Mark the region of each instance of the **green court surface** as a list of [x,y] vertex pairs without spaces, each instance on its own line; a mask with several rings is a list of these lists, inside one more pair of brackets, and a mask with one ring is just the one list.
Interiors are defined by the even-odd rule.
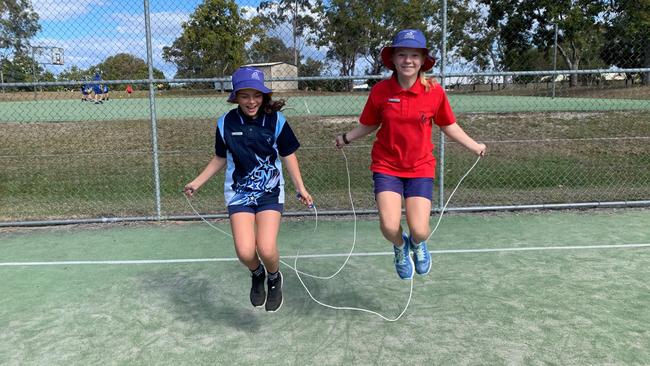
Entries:
[[[414,278],[412,301],[402,317],[391,323],[369,313],[325,308],[311,300],[291,269],[283,265],[285,302],[277,314],[252,308],[248,300],[249,274],[235,259],[231,239],[202,222],[176,222],[33,228],[4,228],[0,235],[0,365],[243,365],[268,364],[291,365],[632,365],[650,365],[650,209],[478,214],[448,214],[430,242],[434,263],[431,273]],[[393,319],[406,307],[411,282],[399,280],[394,272],[389,244],[381,237],[375,217],[359,217],[356,244],[351,260],[333,280],[302,278],[314,296],[327,304],[370,309]],[[352,245],[355,223],[350,219],[320,218],[315,232],[314,217],[284,220],[279,240],[283,260],[291,265],[298,250],[300,270],[326,276],[333,273],[344,261]],[[228,232],[226,220],[213,223]]]
[[[46,122],[127,120],[138,119],[148,119],[150,114],[149,99],[113,99],[100,105],[78,100],[53,100],[0,102],[0,122],[19,122],[23,123]],[[579,111],[648,110],[648,100],[593,98],[558,98],[518,96],[450,95],[450,102],[456,113],[488,112],[493,113],[518,112]],[[321,116],[360,115],[368,95],[359,93],[355,94],[315,96],[298,96],[288,97],[284,113],[290,116]],[[233,108],[232,104],[226,102],[223,97],[212,97],[176,98],[156,98],[156,116],[160,119],[215,118]]]

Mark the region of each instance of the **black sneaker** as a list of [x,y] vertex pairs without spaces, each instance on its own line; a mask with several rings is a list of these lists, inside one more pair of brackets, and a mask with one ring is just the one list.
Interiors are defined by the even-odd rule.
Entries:
[[252,283],[250,293],[250,298],[251,304],[255,307],[260,307],[264,305],[266,300],[266,294],[264,285],[265,279],[265,273],[263,272],[258,277],[251,272]]
[[269,279],[267,280],[268,292],[265,306],[265,310],[269,312],[274,312],[280,309],[282,305],[283,301],[282,290],[282,286],[283,282],[281,273],[278,270],[278,276],[273,280]]

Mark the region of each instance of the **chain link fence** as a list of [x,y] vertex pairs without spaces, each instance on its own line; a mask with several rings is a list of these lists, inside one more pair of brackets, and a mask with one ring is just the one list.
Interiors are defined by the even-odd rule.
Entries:
[[[304,180],[321,213],[350,213],[352,208],[348,193],[348,171],[355,210],[372,213],[375,209],[369,165],[373,135],[354,143],[341,152],[334,148],[334,136],[354,127],[372,85],[391,74],[380,63],[379,52],[399,28],[423,29],[438,60],[431,74],[445,87],[460,124],[472,137],[487,144],[489,153],[460,186],[447,209],[470,210],[650,204],[650,29],[647,20],[650,10],[643,2],[592,1],[577,9],[569,4],[516,5],[508,1],[389,1],[241,0],[110,2],[82,2],[78,4],[51,0],[3,2],[0,9],[0,221],[2,226],[57,223],[191,218],[194,214],[180,190],[201,171],[213,154],[215,123],[219,116],[234,106],[225,101],[231,87],[229,75],[240,65],[254,65],[264,71],[275,98],[287,100],[284,112],[301,143],[298,155]],[[439,161],[435,208],[439,210],[462,175],[476,158],[437,132],[433,136]],[[192,200],[197,210],[209,216],[224,216],[223,173],[214,177]],[[297,201],[287,201],[287,214],[307,214]]]

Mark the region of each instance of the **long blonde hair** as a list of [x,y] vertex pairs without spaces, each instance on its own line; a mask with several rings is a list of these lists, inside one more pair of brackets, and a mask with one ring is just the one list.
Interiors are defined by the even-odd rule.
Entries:
[[[431,87],[435,86],[437,84],[437,80],[432,76],[429,78],[426,77],[425,72],[423,72],[420,68],[419,74],[419,78],[420,82],[428,93]],[[427,56],[426,51],[422,50],[423,64],[424,66],[424,60],[425,60]]]
[[429,89],[437,84],[437,80],[433,76],[429,78],[428,79],[423,71],[419,71],[419,81],[428,93]]

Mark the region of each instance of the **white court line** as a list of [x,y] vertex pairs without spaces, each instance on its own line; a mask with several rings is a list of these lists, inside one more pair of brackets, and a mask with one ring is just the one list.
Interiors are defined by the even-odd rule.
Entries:
[[[0,262],[0,267],[19,266],[40,266],[75,265],[94,265],[103,264],[114,265],[137,264],[161,264],[184,263],[217,262],[234,262],[239,260],[236,258],[201,258],[193,259],[130,260],[67,261],[31,262]],[[521,247],[505,248],[469,249],[458,249],[436,250],[429,251],[432,254],[484,253],[500,252],[535,251],[558,250],[604,249],[613,249],[636,248],[650,247],[650,243],[643,243],[639,244],[622,244],[600,245],[574,246]],[[299,259],[313,258],[348,257],[349,253],[335,253],[333,254],[324,254],[300,255]],[[393,256],[394,252],[389,252],[352,253],[351,256],[359,257],[376,256]],[[282,256],[281,259],[292,259],[297,256]]]

